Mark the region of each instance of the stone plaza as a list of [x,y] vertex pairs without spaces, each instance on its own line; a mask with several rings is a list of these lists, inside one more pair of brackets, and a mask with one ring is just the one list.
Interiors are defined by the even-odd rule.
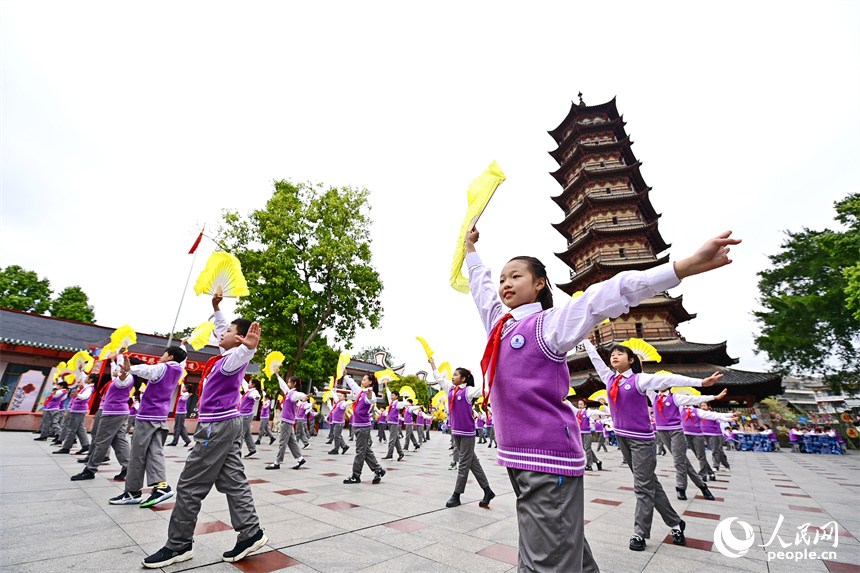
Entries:
[[[371,485],[368,470],[359,485],[343,485],[352,465],[352,450],[342,456],[329,455],[324,430],[303,453],[309,462],[298,471],[291,470],[289,457],[279,471],[265,471],[278,446],[264,446],[244,464],[268,546],[236,564],[223,563],[220,555],[235,543],[225,496],[212,489],[198,518],[193,559],[162,569],[167,572],[191,570],[206,572],[390,572],[515,572],[518,540],[514,496],[505,470],[495,463],[495,449],[475,445],[496,496],[488,510],[477,506],[483,492],[471,478],[460,507],[449,509],[444,505],[453,490],[455,471],[449,471],[449,437],[435,431],[421,450],[407,452],[403,462],[386,461],[387,474],[380,485]],[[687,501],[676,501],[672,456],[658,456],[657,476],[686,525],[687,546],[673,546],[669,530],[656,514],[645,552],[631,552],[627,546],[632,531],[635,502],[631,475],[615,446],[606,453],[599,453],[605,470],[585,474],[585,533],[601,571],[663,573],[704,570],[713,573],[734,571],[803,573],[860,571],[860,455],[809,455],[786,452],[728,452],[732,472],[720,471],[716,482],[708,483],[717,500],[705,501],[691,484]],[[71,482],[68,478],[83,468],[74,455],[51,455],[56,448],[33,440],[32,433],[0,432],[0,529],[4,541],[0,559],[0,572],[142,571],[140,560],[164,546],[172,499],[148,509],[108,505],[108,499],[122,492],[123,484],[111,479],[120,469],[114,460],[102,466],[94,481]],[[744,556],[730,559],[713,544],[716,525],[731,516],[752,526],[755,543]],[[169,483],[174,488],[188,451],[181,447],[166,447]],[[827,552],[824,559],[779,559],[768,552]],[[835,538],[817,539],[815,534],[834,526],[839,532]],[[373,445],[377,457],[384,455],[383,444]],[[807,524],[805,536],[797,529]]]

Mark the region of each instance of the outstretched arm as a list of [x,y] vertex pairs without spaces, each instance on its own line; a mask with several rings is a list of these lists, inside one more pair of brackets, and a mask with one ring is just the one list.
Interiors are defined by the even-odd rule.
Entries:
[[583,342],[586,351],[593,365],[597,371],[598,375],[608,387],[609,382],[612,378],[613,374],[610,368],[607,367],[603,359],[599,354],[595,346],[587,338]]

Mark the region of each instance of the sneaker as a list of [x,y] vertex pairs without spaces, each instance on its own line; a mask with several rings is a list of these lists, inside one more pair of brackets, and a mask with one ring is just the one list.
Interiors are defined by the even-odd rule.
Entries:
[[676,488],[677,495],[677,499],[682,500],[687,500],[686,494],[684,489],[678,488]]
[[89,462],[89,456],[86,457],[81,459],[77,459],[77,463],[86,464]]
[[677,545],[686,545],[686,540],[684,534],[685,526],[685,522],[681,519],[679,526],[671,531],[673,543]]
[[70,452],[71,451],[67,448],[60,448],[62,449],[52,452],[52,454],[69,454]]
[[81,473],[71,476],[71,481],[75,481],[90,480],[95,478],[95,474],[88,469],[86,467]]
[[306,461],[303,457],[294,467],[293,465],[292,469],[296,470],[300,469],[300,467],[306,463]]
[[351,448],[345,444],[344,446],[341,453],[344,454]]
[[259,439],[253,443],[255,443],[255,445],[260,445],[260,443],[261,443]]
[[593,471],[593,470],[592,466],[588,465],[584,467],[585,471]]
[[139,505],[142,499],[142,492],[139,490],[134,492],[127,491],[120,495],[110,499],[108,503],[115,505]]
[[381,478],[385,476],[386,472],[384,469],[381,469],[377,472],[375,472],[375,476],[372,481],[373,484],[379,484],[381,480]]
[[38,437],[33,439],[35,440],[33,441],[47,441],[48,438],[46,437]]
[[150,507],[174,496],[174,493],[168,485],[163,488],[156,486],[152,491],[149,498],[139,505],[144,508]]
[[400,454],[397,459],[398,462],[402,461],[404,457],[404,454]]
[[479,501],[479,507],[489,507],[491,500],[495,497],[495,493],[490,489],[492,488],[488,487],[483,489],[484,495],[483,499]]
[[336,455],[340,454],[339,450],[336,448],[327,452],[330,455]]
[[394,458],[391,456],[385,456],[380,459],[386,460],[390,460]]
[[280,464],[276,463],[272,463],[272,464],[266,466],[265,469],[268,470],[279,470],[280,468]]
[[190,543],[181,549],[176,551],[164,547],[154,554],[147,557],[142,561],[142,565],[147,568],[161,568],[172,564],[190,560],[193,556],[192,544]]
[[123,481],[126,479],[127,473],[127,468],[122,468],[121,472],[115,476],[114,477],[113,479],[119,481]]
[[460,494],[455,492],[452,495],[446,503],[446,507],[455,507],[461,505],[460,498]]
[[714,495],[712,493],[706,485],[704,485],[699,489],[701,489],[703,497],[707,500],[714,501],[715,499]]
[[635,535],[631,537],[629,545],[629,549],[635,551],[643,551],[646,545],[645,541],[640,535]]
[[343,481],[344,484],[356,484],[361,483],[361,479],[353,475],[348,478],[344,480]]
[[89,451],[90,447],[88,446],[82,446],[82,447],[77,453],[76,451],[74,455],[80,455],[85,454]]
[[715,474],[709,474],[708,479],[711,481],[716,481],[716,477]]
[[271,437],[270,440],[269,445],[271,445],[275,442],[275,438],[273,437]]
[[302,449],[307,449],[309,447],[310,443],[307,443],[306,445],[305,443]]
[[244,456],[245,459],[255,456],[257,452],[256,451],[248,452],[249,453]]
[[[170,444],[165,444],[165,446],[172,447],[174,447],[178,445],[178,443],[168,443]],[[163,548],[163,550],[165,549],[167,548]]]
[[457,468],[457,462],[452,462],[449,467],[448,469],[451,470],[453,470]]
[[251,553],[258,550],[267,544],[268,539],[263,533],[262,528],[254,536],[244,541],[238,541],[232,550],[223,553],[223,560],[227,562],[235,562],[242,559]]
[[599,471],[603,471],[602,464],[601,460],[596,462],[598,470]]

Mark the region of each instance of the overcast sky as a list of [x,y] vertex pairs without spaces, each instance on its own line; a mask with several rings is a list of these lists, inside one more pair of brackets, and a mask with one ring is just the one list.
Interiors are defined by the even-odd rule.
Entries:
[[[3,1],[0,11],[0,157],[2,172],[0,267],[16,264],[48,278],[55,291],[78,284],[89,294],[99,324],[115,327],[127,323],[140,332],[167,331],[171,327],[191,262],[188,250],[202,224],[216,229],[222,209],[252,210],[264,206],[276,178],[368,187],[371,192],[373,261],[384,282],[384,318],[378,331],[361,331],[352,346],[386,345],[411,373],[427,366],[417,335],[425,337],[441,360],[478,370],[486,338],[470,296],[453,291],[447,280],[470,182],[494,159],[508,175],[481,220],[480,252],[496,276],[506,259],[526,253],[544,260],[555,283],[567,282],[568,268],[553,255],[565,249],[565,239],[550,226],[564,217],[551,198],[562,190],[552,177],[554,140],[546,133],[562,122],[579,90],[592,106],[615,97],[638,158],[673,259],[691,254],[703,241],[727,228],[743,239],[729,268],[688,280],[673,291],[698,318],[679,327],[687,340],[710,343],[727,340],[729,354],[740,358],[739,369],[765,370],[765,358],[752,352],[758,277],[788,229],[834,227],[832,203],[860,187],[860,2],[361,2],[65,2]],[[208,297],[196,297],[189,286],[178,326],[197,325],[211,310]],[[204,240],[192,277],[192,284],[215,245]]]

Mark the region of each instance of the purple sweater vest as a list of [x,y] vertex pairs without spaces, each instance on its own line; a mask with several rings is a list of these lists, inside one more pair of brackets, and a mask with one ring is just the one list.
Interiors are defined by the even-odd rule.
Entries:
[[700,423],[700,420],[697,409],[692,407],[685,407],[680,410],[682,428],[685,435],[694,436],[701,436],[702,434]]
[[255,402],[255,398],[251,397],[253,391],[250,390],[242,396],[241,401],[239,407],[239,414],[242,416],[248,416],[252,414]]
[[240,399],[240,390],[247,364],[243,365],[233,372],[225,372],[222,367],[224,363],[223,358],[215,365],[205,383],[200,398],[198,408],[198,422],[213,422],[231,419],[239,416],[238,406]]
[[371,404],[368,404],[366,399],[369,393],[368,391],[363,391],[353,404],[353,415],[351,419],[352,426],[356,429],[370,427],[372,424],[370,413],[371,409]]
[[180,394],[177,402],[176,415],[187,415],[187,403],[189,398],[188,396],[184,396]]
[[[621,380],[617,391],[616,402],[611,399],[611,392],[609,401],[610,412],[615,428],[616,435],[641,440],[654,440],[655,436],[648,409],[648,399],[646,394],[640,390],[638,383],[638,374],[633,374],[629,378]],[[608,393],[611,388],[614,378],[606,382]]]
[[69,411],[73,413],[85,413],[89,411],[89,400],[95,388],[91,385],[87,385],[79,391],[77,395],[70,404]]
[[[580,476],[584,474],[585,458],[579,433],[579,425],[574,412],[563,400],[568,394],[570,386],[570,374],[565,355],[554,354],[546,345],[542,328],[544,311],[532,315],[516,323],[507,323],[503,331],[491,400],[492,400],[498,446],[498,463],[504,467],[568,476]],[[531,422],[539,419],[538,425]]]
[[338,401],[335,405],[332,411],[331,416],[331,420],[333,424],[343,424],[345,415],[346,403],[345,401]]
[[127,386],[123,388],[118,387],[115,381],[111,383],[104,396],[101,403],[103,416],[127,416],[129,413],[129,407],[128,403],[130,392],[133,386]]
[[587,414],[587,410],[583,409],[584,410],[577,410],[576,414],[579,422],[580,428],[580,432],[584,434],[589,434],[592,432],[590,419]]
[[[665,395],[660,395],[656,396],[653,410],[656,429],[659,431],[667,431],[678,430],[682,429],[679,409],[672,394],[669,393]],[[662,396],[662,413],[659,404]]]
[[719,421],[700,418],[700,426],[702,434],[708,436],[718,436],[722,435],[722,431],[719,424]]
[[169,413],[171,397],[183,372],[183,368],[175,362],[165,362],[166,369],[164,374],[160,380],[148,382],[145,391],[142,396],[137,416],[137,421],[165,422]]
[[260,414],[260,419],[269,419],[271,410],[271,399],[266,399],[263,403]]
[[387,424],[394,424],[399,425],[399,417],[398,400],[395,400],[390,403],[387,419]]
[[485,423],[482,417],[478,417],[477,419],[476,417],[476,426],[479,430],[480,429],[484,428],[485,424]]
[[447,397],[450,411],[449,416],[451,427],[451,433],[454,435],[474,438],[476,434],[475,421],[473,413],[472,403],[466,398],[467,386],[463,386],[458,390],[452,404],[452,398],[458,387],[452,386],[448,390]]
[[296,403],[291,400],[291,397],[295,390],[290,390],[285,396],[283,403],[281,420],[291,424],[295,422],[297,408]]
[[409,407],[408,407],[404,409],[404,424],[411,425],[413,424],[414,419],[413,414],[409,409]]
[[54,399],[54,393],[57,390],[52,390],[48,397],[43,405],[43,411],[55,411],[60,409],[61,398]]

